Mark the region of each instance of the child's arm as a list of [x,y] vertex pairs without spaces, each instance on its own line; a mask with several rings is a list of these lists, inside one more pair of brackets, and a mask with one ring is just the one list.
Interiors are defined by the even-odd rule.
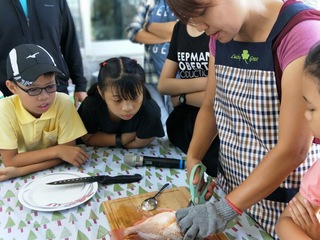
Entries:
[[116,134],[112,133],[107,133],[99,131],[92,134],[84,134],[86,135],[82,136],[82,140],[86,145],[90,146],[103,147],[116,146],[115,140],[116,136]]
[[312,240],[320,239],[320,225],[315,213],[319,212],[319,206],[310,203],[298,192],[295,197],[290,202],[285,209],[279,219],[276,225],[276,232],[279,237],[284,240],[287,239],[297,239],[301,240],[308,239],[314,239]]
[[319,212],[320,207],[310,203],[306,198],[300,197],[303,199],[299,199],[295,197],[290,201],[289,208],[290,214],[294,222],[303,229],[306,234],[312,239],[316,239],[320,240],[320,224],[316,214]]
[[55,160],[61,160],[57,161],[55,165],[59,164],[62,160],[68,162],[76,167],[80,167],[88,158],[87,153],[79,147],[75,146],[75,140],[67,143],[50,147],[45,149],[38,150],[20,153],[18,153],[17,149],[11,150],[5,150],[1,149],[0,153],[2,157],[3,163],[6,167],[12,166],[15,167],[23,167],[31,165],[45,162]]
[[0,182],[3,181],[13,178],[19,177],[22,176],[35,172],[50,168],[51,167],[55,166],[62,162],[62,160],[56,159],[54,160],[48,160],[48,161],[30,165],[21,167],[14,167],[12,166],[8,167],[0,168]]
[[[82,137],[83,142],[87,145],[89,146],[104,147],[112,146],[116,146],[116,134],[113,133],[113,134],[101,132],[97,132],[93,134],[87,134]],[[121,136],[121,144],[126,148],[139,148],[144,147],[151,143],[154,139],[154,137],[146,139],[141,139],[136,137],[136,132],[133,132],[129,133],[122,133]]]
[[[156,137],[153,137],[145,139],[141,139],[137,137],[136,137],[131,141],[129,141],[126,145],[125,143],[124,147],[129,149],[130,148],[141,148],[145,147],[151,143],[155,138]],[[125,136],[122,137],[125,138]]]

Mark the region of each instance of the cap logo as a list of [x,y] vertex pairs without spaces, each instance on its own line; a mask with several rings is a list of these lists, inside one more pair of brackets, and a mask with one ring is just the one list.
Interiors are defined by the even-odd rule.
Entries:
[[26,57],[26,59],[31,58],[36,58],[36,55],[40,53],[38,52],[35,53]]

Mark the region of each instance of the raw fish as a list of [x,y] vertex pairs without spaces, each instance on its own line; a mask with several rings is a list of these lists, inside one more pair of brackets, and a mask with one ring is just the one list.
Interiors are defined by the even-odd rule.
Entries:
[[180,230],[176,222],[175,211],[165,211],[167,212],[162,212],[138,222],[133,226],[123,229],[114,230],[110,232],[111,240],[135,239],[146,240],[182,240],[183,238],[181,234]]

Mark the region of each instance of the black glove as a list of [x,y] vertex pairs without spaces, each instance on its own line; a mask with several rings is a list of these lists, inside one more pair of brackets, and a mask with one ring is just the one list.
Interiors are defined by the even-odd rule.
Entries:
[[181,230],[184,234],[184,240],[202,239],[209,236],[209,235],[223,231],[225,229],[228,222],[238,215],[236,211],[229,205],[225,198],[224,198],[219,201],[214,203],[208,202],[198,205],[178,210],[176,213],[177,222]]

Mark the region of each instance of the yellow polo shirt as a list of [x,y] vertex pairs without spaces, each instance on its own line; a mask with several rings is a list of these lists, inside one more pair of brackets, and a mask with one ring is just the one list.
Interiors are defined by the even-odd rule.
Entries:
[[83,123],[77,112],[77,111],[72,102],[69,95],[62,93],[56,93],[56,97],[53,103],[50,107],[47,112],[43,113],[40,118],[36,118],[26,111],[22,104],[17,94],[6,98],[0,99],[0,149],[16,149],[20,152],[42,149],[59,144],[63,144],[76,139],[86,134],[87,132]]

